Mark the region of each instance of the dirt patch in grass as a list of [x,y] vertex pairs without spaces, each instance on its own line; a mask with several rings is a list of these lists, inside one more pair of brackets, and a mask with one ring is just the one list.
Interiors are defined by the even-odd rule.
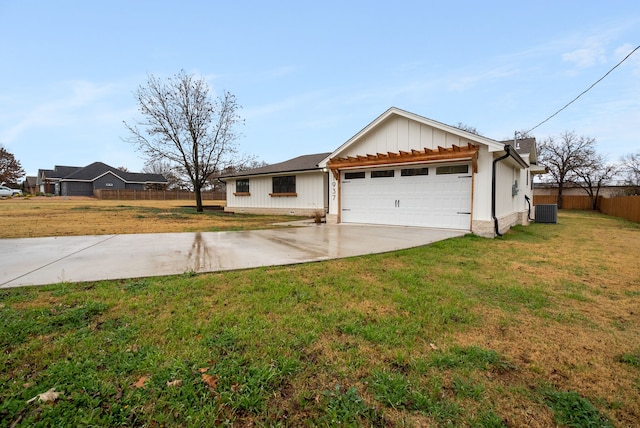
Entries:
[[241,214],[231,214],[211,208],[225,205],[223,201],[204,201],[205,209],[203,213],[196,212],[194,203],[188,207],[189,201],[122,201],[100,200],[91,198],[34,197],[0,200],[0,238],[9,238],[119,234],[237,230],[254,229],[272,227],[272,223],[295,220],[291,216],[260,216]]

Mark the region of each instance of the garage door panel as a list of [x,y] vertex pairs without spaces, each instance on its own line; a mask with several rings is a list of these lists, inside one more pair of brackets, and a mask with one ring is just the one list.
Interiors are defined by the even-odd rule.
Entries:
[[471,175],[450,174],[436,175],[433,166],[429,175],[401,176],[400,168],[395,169],[395,177],[384,177],[372,178],[368,170],[364,178],[343,180],[341,184],[341,221],[348,223],[362,223],[463,229],[468,230],[470,226],[471,196]]

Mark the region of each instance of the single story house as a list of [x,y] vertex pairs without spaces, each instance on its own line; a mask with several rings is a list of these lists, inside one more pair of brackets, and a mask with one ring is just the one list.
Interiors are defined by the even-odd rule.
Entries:
[[34,194],[38,191],[37,188],[37,177],[33,176],[26,176],[26,177],[21,186],[21,188],[24,194]]
[[152,187],[165,186],[167,182],[166,178],[160,174],[134,173],[123,171],[100,162],[94,162],[84,167],[62,166],[55,166],[53,170],[42,169],[38,170],[37,183],[38,191],[44,193],[60,196],[94,196],[94,190],[101,189],[125,189],[144,190]]
[[328,175],[318,166],[319,162],[326,158],[331,153],[320,153],[300,156],[287,161],[240,172],[232,175],[219,178],[226,183],[226,204],[225,211],[244,213],[273,214],[282,214],[306,216],[312,216],[319,212],[323,217],[329,208],[328,193]]
[[[283,163],[224,177],[227,184],[227,210],[238,212],[285,212],[299,215],[320,208],[326,209],[327,223],[359,223],[459,229],[490,237],[501,234],[514,224],[528,224],[533,190],[533,175],[545,172],[536,163],[535,139],[497,141],[393,107],[385,112],[331,153],[299,157]],[[302,159],[306,161],[304,169],[291,166]]]

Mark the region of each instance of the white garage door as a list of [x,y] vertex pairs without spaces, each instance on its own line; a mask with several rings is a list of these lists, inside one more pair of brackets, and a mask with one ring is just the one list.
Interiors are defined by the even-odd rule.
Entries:
[[471,215],[471,187],[472,179],[469,164],[458,165],[397,167],[380,169],[341,172],[341,221],[347,223],[362,223],[460,229],[469,230]]

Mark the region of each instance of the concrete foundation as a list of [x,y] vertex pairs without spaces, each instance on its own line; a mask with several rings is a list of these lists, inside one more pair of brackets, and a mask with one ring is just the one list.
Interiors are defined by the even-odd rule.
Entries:
[[309,217],[315,217],[317,214],[324,218],[325,212],[323,209],[313,209],[291,208],[255,208],[233,207],[225,207],[224,211],[230,213],[245,213],[249,214],[272,215],[287,215]]
[[[498,217],[498,224],[499,232],[502,234],[506,233],[511,227],[518,224],[527,225],[529,224],[527,216],[527,211],[523,211],[510,214],[506,216]],[[494,224],[493,220],[486,221],[484,220],[474,220],[472,223],[472,232],[476,235],[489,238],[493,238],[496,236]]]

